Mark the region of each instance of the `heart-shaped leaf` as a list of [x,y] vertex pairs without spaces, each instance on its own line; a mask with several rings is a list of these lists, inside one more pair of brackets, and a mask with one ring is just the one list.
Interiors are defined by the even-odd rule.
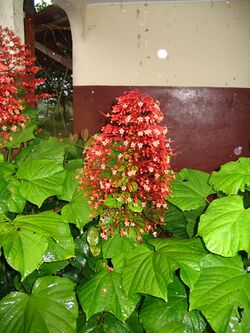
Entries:
[[246,185],[250,185],[250,158],[242,157],[239,160],[230,162],[225,164],[221,166],[220,170],[217,172],[213,172],[209,180],[209,182],[217,191],[221,191],[229,195],[233,195],[237,194],[240,190],[244,192]]
[[230,197],[226,197],[214,200],[209,206],[205,213],[201,216],[198,230],[198,234],[203,237],[206,246],[210,251],[223,256],[228,257],[236,255],[240,250],[244,250],[250,254],[250,208],[244,210],[243,202],[243,198],[239,196],[232,196]]
[[63,217],[66,221],[70,223],[74,223],[79,229],[83,228],[87,223],[91,221],[94,216],[92,216],[92,213],[90,207],[88,203],[88,198],[85,197],[83,192],[81,191],[76,190],[70,203],[65,205],[62,210],[61,213]]
[[152,333],[165,332],[180,333],[184,332],[189,333],[202,333],[206,325],[206,322],[202,316],[198,311],[193,310],[189,313],[188,308],[188,301],[186,291],[183,284],[175,277],[174,282],[169,285],[169,290],[168,303],[158,298],[147,296],[144,301],[140,313],[140,319],[146,331]]
[[38,145],[34,146],[27,157],[25,158],[28,160],[38,160],[47,159],[52,160],[61,166],[64,160],[65,149],[68,145],[64,143],[63,142],[56,138],[50,137],[49,140],[45,140],[41,141]]
[[73,289],[74,289],[74,284],[69,280],[65,278],[47,276],[38,279],[34,285],[31,295],[25,294],[21,292],[12,292],[0,301],[0,322],[1,332],[10,333],[22,333],[26,332],[33,333],[53,333],[60,332],[75,333],[76,327],[76,319],[78,314],[77,303]]
[[122,272],[123,278],[123,282],[124,288],[128,295],[132,295],[138,293],[147,294],[162,298],[167,301],[167,288],[169,284],[173,281],[173,273],[177,268],[176,263],[167,261],[164,254],[153,251],[143,244],[139,246],[132,251],[131,256],[126,263]]
[[[15,220],[2,220],[0,223],[0,245],[3,247],[6,260],[8,261],[9,265],[20,272],[23,278],[30,274],[34,270],[39,267],[42,261],[53,261],[66,259],[74,255],[74,245],[68,224],[64,223],[61,217],[55,213],[51,212],[42,212],[44,213],[22,216],[17,216]],[[54,252],[59,246],[63,247],[63,252],[67,251],[67,255],[57,257]],[[52,245],[53,252],[48,244],[54,244]]]
[[208,180],[210,175],[204,172],[198,170],[186,169],[182,169],[176,176],[176,180],[172,182],[172,196],[168,198],[169,203],[170,202],[179,208],[184,211],[187,210],[197,209],[198,208],[206,205],[207,201],[207,197],[214,192],[212,188],[208,183]]
[[106,270],[98,273],[89,281],[81,285],[77,293],[82,307],[88,319],[95,314],[103,311],[112,313],[115,317],[123,322],[129,317],[134,310],[137,302],[133,299],[127,297],[122,287],[121,275],[118,272]]
[[173,280],[173,273],[179,268],[181,268],[181,275],[186,284],[191,286],[197,281],[200,269],[199,263],[205,252],[199,239],[191,240],[171,240],[163,239],[161,240],[151,240],[150,242],[154,247],[153,251],[143,244],[134,249],[131,254],[122,271],[124,288],[128,294],[133,294],[138,293],[147,294],[167,300],[168,286]]
[[243,332],[241,329],[241,319],[243,321],[246,315],[244,309],[250,309],[250,275],[245,271],[244,271],[241,258],[238,256],[231,258],[225,258],[211,254],[210,254],[203,258],[201,274],[198,281],[195,286],[191,289],[190,300],[191,309],[197,309],[202,312],[214,330],[219,333],[230,332]]
[[24,198],[40,207],[45,199],[53,195],[60,194],[62,191],[63,186],[62,186],[64,179],[65,175],[62,167],[55,162],[51,160],[27,160],[20,164],[17,173],[17,177],[21,179],[22,183],[20,187],[20,192]]
[[147,241],[155,247],[155,251],[159,252],[165,255],[165,259],[169,262],[173,262],[180,270],[180,276],[184,283],[190,287],[192,287],[197,280],[199,276],[200,272],[200,264],[202,259],[207,253],[200,238],[195,239],[180,240],[174,239],[160,239],[154,240],[154,239]]

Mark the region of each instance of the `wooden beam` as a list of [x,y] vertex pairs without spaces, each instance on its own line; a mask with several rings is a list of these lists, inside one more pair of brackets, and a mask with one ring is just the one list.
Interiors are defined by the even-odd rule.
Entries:
[[39,24],[41,25],[36,25],[35,27],[35,31],[37,32],[46,30],[50,29],[48,30],[56,30],[69,31],[71,30],[70,26],[60,26],[52,24]]
[[72,70],[72,62],[68,60],[69,59],[65,57],[48,48],[42,44],[36,41],[35,44],[35,48],[47,55],[47,56],[51,58],[65,67],[71,70]]

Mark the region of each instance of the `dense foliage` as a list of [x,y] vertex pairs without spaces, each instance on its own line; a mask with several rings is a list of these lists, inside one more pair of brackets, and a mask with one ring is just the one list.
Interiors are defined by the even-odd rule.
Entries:
[[[80,188],[76,178],[83,165],[82,154],[83,142],[74,137],[62,140],[50,137],[38,129],[34,119],[12,135],[12,141],[4,141],[0,156],[0,245],[1,249],[0,270],[0,333],[112,332],[137,333],[200,333],[204,332],[229,333],[248,333],[250,325],[250,277],[249,272],[250,230],[250,158],[242,157],[237,161],[226,163],[220,170],[210,174],[196,170],[182,169],[172,181],[172,195],[167,198],[168,209],[162,216],[167,224],[158,226],[156,239],[151,233],[142,233],[140,243],[132,232],[126,237],[121,237],[117,231],[106,240],[100,237],[100,221],[96,211],[92,210],[87,197]],[[165,238],[159,237],[163,230]],[[110,210],[118,208],[109,206]]]

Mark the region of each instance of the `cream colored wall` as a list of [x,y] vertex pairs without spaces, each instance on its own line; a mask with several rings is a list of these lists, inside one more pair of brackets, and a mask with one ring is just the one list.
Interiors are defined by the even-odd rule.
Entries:
[[[240,0],[242,1],[194,3],[178,3],[138,5],[134,4],[126,5],[88,5],[85,20],[85,42],[78,46],[80,57],[75,58],[74,85],[103,85],[192,86],[229,87],[250,87],[250,0]],[[158,48],[166,48],[169,54],[168,59],[160,60],[156,55]]]

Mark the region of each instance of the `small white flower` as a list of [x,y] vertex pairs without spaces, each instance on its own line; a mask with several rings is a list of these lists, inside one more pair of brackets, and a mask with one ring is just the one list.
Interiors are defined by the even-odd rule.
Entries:
[[128,115],[125,119],[125,123],[126,123],[130,122],[131,118],[131,115]]
[[121,159],[123,155],[121,153],[118,155],[118,159]]
[[107,139],[102,142],[102,143],[105,147],[109,142],[109,140]]
[[145,191],[149,192],[150,190],[150,186],[149,186],[146,184],[144,184],[143,187],[145,190]]
[[142,107],[143,106],[143,102],[140,101],[138,104],[139,107]]
[[147,130],[146,130],[143,132],[147,135],[149,135],[153,132],[149,129]]
[[157,179],[161,176],[159,174],[155,174],[155,178]]
[[157,232],[154,232],[152,233],[155,238],[157,237]]
[[159,140],[154,140],[156,141],[152,141],[154,142],[152,143],[154,147],[158,147],[159,143]]
[[113,175],[116,175],[117,171],[118,170],[113,169],[112,172]]
[[124,133],[124,129],[121,128],[119,131],[119,132],[122,136]]
[[143,136],[143,132],[141,131],[139,131],[138,134],[138,136]]
[[143,122],[143,118],[142,117],[138,117],[138,122]]
[[153,167],[150,167],[148,168],[149,172],[152,172],[150,173],[154,172],[154,168]]
[[124,191],[126,190],[126,186],[122,186],[121,188],[123,192]]
[[143,146],[143,143],[138,143],[138,147],[140,150]]
[[105,170],[105,165],[104,164],[100,164],[102,165],[100,166],[102,170]]
[[132,149],[133,148],[137,145],[133,142],[131,144]]

